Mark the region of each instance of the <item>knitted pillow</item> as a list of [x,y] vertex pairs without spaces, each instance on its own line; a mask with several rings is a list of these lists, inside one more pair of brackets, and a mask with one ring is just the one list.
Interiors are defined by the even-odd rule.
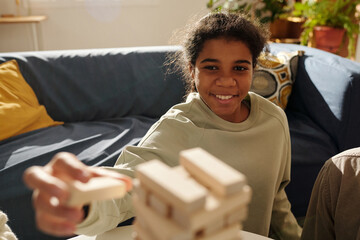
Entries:
[[302,51],[287,53],[289,52],[280,52],[276,55],[266,54],[262,54],[258,59],[258,63],[255,69],[254,74],[252,85],[250,90],[266,98],[277,105],[284,109],[286,108],[289,96],[290,96],[293,84],[295,80],[298,62],[298,57],[304,54]]
[[17,239],[16,235],[12,232],[10,228],[7,224],[8,219],[6,214],[4,212],[0,211],[0,239],[3,240],[17,240]]

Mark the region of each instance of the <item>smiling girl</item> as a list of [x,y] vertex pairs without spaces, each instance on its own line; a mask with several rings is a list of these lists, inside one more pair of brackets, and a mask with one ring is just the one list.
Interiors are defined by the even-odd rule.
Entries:
[[[178,165],[179,151],[199,146],[247,176],[248,184],[253,188],[253,197],[249,207],[248,219],[244,223],[244,230],[267,236],[271,232],[276,239],[299,239],[301,230],[291,212],[285,189],[290,180],[290,136],[286,117],[283,111],[272,103],[258,95],[249,91],[258,57],[266,45],[267,36],[265,31],[241,15],[224,13],[212,13],[199,20],[190,30],[178,59],[182,66],[188,82],[189,90],[186,102],[174,106],[155,123],[137,146],[128,146],[121,154],[114,168],[117,172],[134,178],[134,169],[138,164],[154,159],[159,159],[171,166]],[[43,213],[45,208],[48,214],[56,215],[58,224],[43,223],[41,218],[37,219],[43,230],[50,233],[68,233],[75,231],[79,234],[98,234],[116,227],[121,222],[134,216],[129,193],[124,199],[93,203],[86,218],[81,208],[76,209],[66,208],[68,215],[59,217],[59,211],[49,210],[56,207],[46,203],[38,204],[41,194],[49,194],[50,187],[46,187],[46,176],[53,178],[54,167],[62,165],[62,170],[56,169],[56,172],[66,171],[68,176],[77,179],[79,173],[88,178],[93,177],[94,168],[84,166],[71,154],[54,157],[50,165],[43,168],[29,169],[25,175],[26,182],[33,188],[38,190],[34,200],[37,213]],[[67,194],[66,189],[58,189],[60,197]],[[61,226],[65,227],[61,232]]]

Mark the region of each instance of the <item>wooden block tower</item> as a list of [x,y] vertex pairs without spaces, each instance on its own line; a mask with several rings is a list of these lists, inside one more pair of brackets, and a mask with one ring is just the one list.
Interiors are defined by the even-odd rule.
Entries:
[[136,213],[136,220],[134,224],[134,239],[140,240],[241,240],[240,232],[242,221],[246,220],[248,205],[251,199],[251,188],[247,185],[245,176],[200,148],[195,148],[180,152],[180,166],[172,168],[160,161],[154,160],[139,165],[136,169],[136,178],[134,182],[133,202]]

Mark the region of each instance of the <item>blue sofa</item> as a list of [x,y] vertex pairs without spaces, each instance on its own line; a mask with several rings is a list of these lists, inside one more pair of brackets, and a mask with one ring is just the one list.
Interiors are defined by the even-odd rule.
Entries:
[[[40,129],[9,138],[0,142],[0,209],[8,214],[10,226],[20,239],[54,239],[36,230],[31,202],[31,193],[22,182],[23,171],[31,165],[45,165],[58,151],[68,151],[76,154],[81,161],[88,165],[101,166],[112,166],[125,145],[136,145],[152,124],[173,105],[182,101],[185,92],[184,83],[179,73],[169,72],[163,65],[168,53],[180,50],[174,46],[153,47],[54,51],[9,53],[0,53],[0,63],[13,59],[18,61],[22,74],[37,95],[39,102],[45,106],[49,115],[56,121],[65,121],[64,125]],[[298,218],[305,215],[313,184],[319,170],[328,158],[346,149],[360,146],[360,112],[358,108],[360,101],[360,64],[344,58],[319,50],[297,45],[274,43],[270,45],[271,52],[305,50],[305,55],[299,58],[297,75],[286,110],[290,129],[292,149],[292,181],[286,189],[294,213]]]

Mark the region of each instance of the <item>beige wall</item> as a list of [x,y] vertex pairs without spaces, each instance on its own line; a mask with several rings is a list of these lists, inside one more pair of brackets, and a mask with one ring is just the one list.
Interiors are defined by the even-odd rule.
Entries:
[[[102,48],[141,46],[167,45],[174,29],[180,28],[187,22],[189,18],[199,13],[203,14],[207,12],[206,5],[207,0],[184,0],[180,1],[172,0],[121,0],[121,3],[117,0],[96,0],[106,6],[98,6],[94,0],[85,0],[82,3],[77,0],[62,0],[56,5],[50,0],[48,4],[40,2],[27,3],[23,0],[23,7],[20,12],[25,15],[29,13],[33,15],[47,15],[48,19],[39,24],[38,28],[39,43],[42,50]],[[29,51],[34,50],[32,29],[30,24],[0,24],[0,52],[25,51]],[[9,13],[16,13],[15,0],[0,0],[0,14]],[[28,4],[29,8],[25,8]]]
[[[86,0],[21,0],[22,6],[20,13],[24,15],[45,15],[49,18],[37,26],[39,47],[44,50],[102,48],[142,46],[167,45],[174,30],[182,27],[192,17],[207,13],[206,4],[209,0]],[[34,50],[33,32],[30,24],[0,24],[0,52],[25,51]],[[15,0],[0,0],[0,14],[12,13],[16,14]],[[360,47],[357,47],[356,60],[360,62]]]

